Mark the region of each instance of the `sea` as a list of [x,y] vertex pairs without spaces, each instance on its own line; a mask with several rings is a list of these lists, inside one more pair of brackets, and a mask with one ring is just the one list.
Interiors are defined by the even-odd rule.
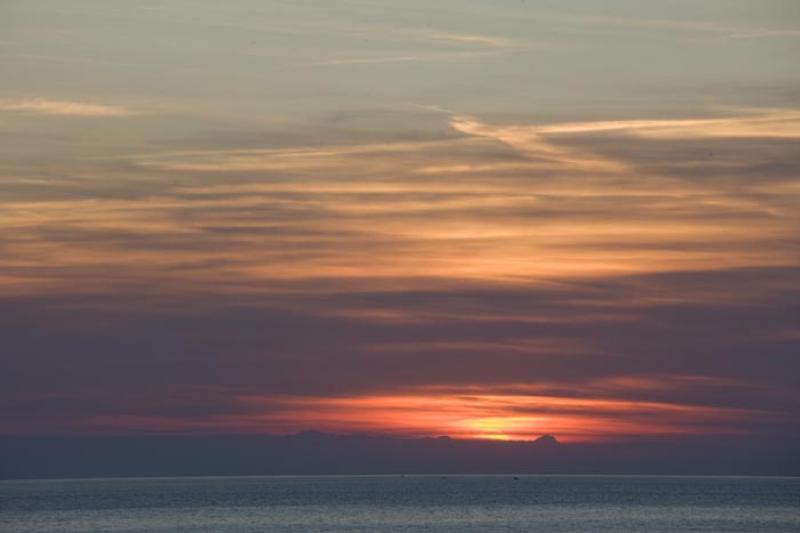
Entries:
[[503,476],[370,476],[162,478],[0,481],[0,528],[1,532],[232,532],[610,532],[800,532],[800,478],[708,477]]

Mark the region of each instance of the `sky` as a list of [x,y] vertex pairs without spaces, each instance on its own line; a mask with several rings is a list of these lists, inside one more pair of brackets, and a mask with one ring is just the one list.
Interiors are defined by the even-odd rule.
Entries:
[[706,437],[784,439],[800,426],[800,4],[793,0],[437,0],[229,0],[4,0],[0,12],[0,435],[287,434],[303,431],[525,440],[549,433],[568,443]]

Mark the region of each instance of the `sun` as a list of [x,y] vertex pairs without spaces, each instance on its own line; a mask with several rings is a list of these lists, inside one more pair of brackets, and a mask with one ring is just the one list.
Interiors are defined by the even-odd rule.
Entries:
[[464,420],[460,425],[469,438],[507,441],[527,438],[535,429],[542,420],[532,417],[488,417]]
[[510,441],[514,439],[511,435],[503,434],[480,434],[475,436],[472,438],[489,440],[506,441]]

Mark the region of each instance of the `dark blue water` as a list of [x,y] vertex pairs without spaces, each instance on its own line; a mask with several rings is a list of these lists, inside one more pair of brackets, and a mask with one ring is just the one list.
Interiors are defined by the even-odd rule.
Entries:
[[120,532],[185,531],[190,532],[337,531],[461,532],[466,531],[622,532],[631,531],[800,532],[800,479],[768,478],[576,477],[447,476],[321,477],[184,478],[41,481],[0,481],[0,532]]

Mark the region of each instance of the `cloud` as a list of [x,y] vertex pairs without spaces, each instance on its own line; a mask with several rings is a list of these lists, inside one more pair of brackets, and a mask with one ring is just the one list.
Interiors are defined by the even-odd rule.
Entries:
[[[449,119],[454,134],[442,139],[296,148],[167,152],[135,157],[115,171],[106,166],[97,177],[47,182],[48,199],[31,202],[27,194],[6,203],[2,221],[14,230],[0,240],[10,260],[0,278],[16,291],[34,290],[39,282],[51,289],[62,278],[64,291],[80,290],[106,276],[142,281],[162,270],[181,284],[181,265],[214,264],[218,267],[184,273],[188,283],[226,283],[234,276],[240,284],[345,278],[351,289],[389,284],[391,279],[417,279],[416,284],[464,282],[527,284],[638,273],[794,265],[790,244],[795,237],[790,199],[799,192],[791,185],[793,144],[781,138],[760,138],[762,129],[785,127],[791,134],[796,113],[769,111],[719,119],[598,122],[532,125],[493,125],[468,116]],[[717,156],[710,159],[705,144],[701,158],[687,159],[682,144],[693,139],[712,143]],[[757,137],[732,139],[724,133],[737,127]],[[106,178],[113,171],[116,179],[101,181],[108,190],[97,194],[98,177]],[[31,189],[30,180],[17,180],[14,189]],[[66,272],[59,279],[51,274],[60,267]],[[760,181],[747,180],[757,169]]]
[[508,38],[488,35],[472,34],[456,33],[441,31],[428,31],[421,34],[432,40],[452,41],[457,43],[476,44],[496,48],[515,48],[522,45],[520,43]]
[[[756,432],[765,424],[784,429],[796,420],[797,337],[790,334],[798,290],[795,120],[792,110],[743,110],[725,117],[511,124],[475,117],[436,115],[443,134],[431,139],[250,149],[161,150],[111,161],[86,161],[71,172],[21,169],[6,179],[0,241],[0,330],[12,370],[0,377],[5,395],[61,394],[93,401],[21,403],[28,416],[15,418],[24,433],[47,427],[99,431],[287,431],[293,428],[392,430],[380,421],[403,414],[391,427],[412,434],[517,435],[550,427],[582,439],[650,433]],[[408,406],[436,401],[451,406],[451,420],[431,411],[418,423]],[[136,395],[146,389],[152,398],[164,398],[165,411]],[[213,409],[219,395],[227,399],[224,412]],[[204,388],[221,383],[229,387],[221,393]],[[46,197],[29,194],[34,186],[47,190]],[[729,136],[737,127],[750,136]]]
[[457,45],[469,45],[486,48],[510,49],[524,47],[527,43],[503,36],[455,31],[442,28],[426,27],[421,27],[375,24],[364,25],[344,24],[327,24],[323,27],[352,35],[352,34],[374,37],[379,36],[384,39],[390,39],[405,42],[413,41],[431,43],[447,43]]
[[546,157],[556,158],[566,164],[580,164],[600,170],[623,170],[622,162],[601,159],[585,153],[576,154],[573,150],[558,144],[554,137],[558,135],[589,135],[593,134],[628,135],[649,139],[670,139],[675,140],[698,139],[800,139],[800,111],[794,109],[759,111],[722,118],[605,121],[549,124],[533,126],[490,126],[471,117],[453,117],[451,126],[462,133],[493,138],[516,148]]
[[[16,359],[1,379],[7,403],[29,414],[8,419],[2,432],[36,432],[52,423],[71,432],[147,431],[178,432],[187,430],[278,433],[311,428],[345,431],[398,432],[403,434],[522,435],[550,430],[579,440],[631,436],[753,432],[764,424],[780,427],[793,424],[797,395],[794,383],[797,339],[782,334],[793,326],[791,310],[800,288],[796,269],[717,271],[639,276],[536,287],[432,284],[428,289],[394,278],[385,287],[371,292],[345,278],[327,286],[281,282],[273,288],[252,282],[237,288],[224,280],[204,285],[191,275],[192,293],[181,287],[179,276],[153,284],[166,271],[143,272],[142,284],[111,283],[94,294],[50,295],[12,300],[6,293],[0,305],[0,330],[9,349],[1,357]],[[378,321],[362,314],[370,309],[394,316]],[[34,401],[38,390],[58,397]],[[21,394],[29,399],[20,404],[13,399]],[[401,312],[414,320],[396,320]]]
[[[286,398],[287,418],[310,419],[338,430],[351,424],[365,429],[377,426],[377,431],[408,433],[418,435],[434,435],[438,429],[451,436],[463,438],[494,438],[523,440],[537,434],[550,433],[568,439],[617,438],[638,435],[664,435],[739,432],[738,424],[766,415],[756,410],[730,409],[696,405],[634,400],[609,399],[595,392],[581,397],[543,394],[540,387],[507,383],[500,387],[484,386],[411,389],[388,395],[372,395],[326,398]],[[250,398],[254,402],[273,403],[268,399]],[[581,386],[575,386],[572,393],[580,390]]]
[[[735,39],[796,38],[800,37],[800,31],[793,28],[771,28],[756,26],[745,26],[711,20],[698,20],[671,18],[641,18],[607,15],[571,15],[556,13],[537,13],[534,17],[538,20],[573,23],[592,26],[600,25],[621,28],[644,29],[712,35]],[[514,16],[526,16],[518,14]]]
[[345,32],[349,35],[361,35],[374,40],[378,35],[383,40],[391,40],[401,45],[404,53],[383,54],[377,53],[373,56],[332,58],[303,65],[311,66],[363,65],[444,61],[456,61],[490,57],[517,50],[532,48],[532,44],[500,36],[467,33],[428,28],[401,27],[377,25],[334,25],[333,28],[340,32]]
[[446,52],[442,53],[426,53],[406,55],[348,58],[342,58],[332,59],[308,64],[305,66],[326,66],[349,65],[387,64],[400,63],[449,61],[488,57],[495,54],[492,52],[455,52],[449,53]]
[[570,134],[615,133],[634,135],[645,138],[668,139],[685,139],[708,138],[728,139],[739,138],[768,138],[791,139],[800,138],[800,111],[792,109],[785,110],[759,111],[722,118],[702,119],[690,119],[609,121],[557,124],[539,127],[537,131],[542,134]]
[[[773,422],[781,418],[755,408],[722,407],[709,404],[646,399],[648,389],[661,390],[667,385],[682,394],[695,389],[721,389],[748,394],[748,384],[731,384],[703,378],[663,376],[659,378],[633,377],[575,383],[567,387],[518,383],[407,387],[384,393],[370,393],[324,396],[281,394],[268,395],[238,392],[234,389],[217,387],[178,387],[171,390],[121,394],[107,399],[101,395],[88,398],[70,394],[51,394],[40,398],[23,394],[11,398],[12,411],[27,409],[35,401],[49,413],[55,426],[61,426],[56,412],[80,421],[67,428],[70,433],[136,432],[175,433],[191,432],[277,434],[316,430],[346,433],[362,432],[408,436],[431,436],[443,434],[457,438],[524,440],[541,433],[557,434],[562,441],[615,440],[656,436],[678,439],[684,436],[744,434],[754,421]],[[14,423],[15,432],[24,433],[31,428],[30,421],[13,416],[6,421]],[[619,397],[617,391],[627,391],[627,397]]]
[[137,113],[121,106],[75,101],[54,100],[37,98],[33,99],[10,101],[0,101],[0,110],[45,115],[100,118],[107,117],[128,117]]

